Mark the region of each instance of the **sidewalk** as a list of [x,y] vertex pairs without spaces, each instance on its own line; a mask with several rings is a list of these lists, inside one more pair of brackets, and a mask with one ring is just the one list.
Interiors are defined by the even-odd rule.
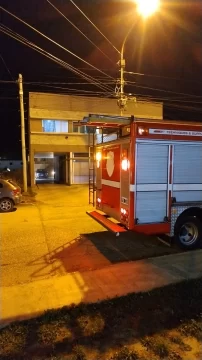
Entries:
[[198,278],[202,276],[202,250],[166,256],[140,261],[112,265],[98,270],[83,272],[78,272],[70,273],[64,276],[54,277],[17,286],[1,287],[1,312],[0,325],[6,324],[12,321],[30,318],[39,315],[47,309],[58,308],[66,305],[77,304],[81,302],[93,302],[124,295],[134,292],[136,293],[150,291],[153,289],[188,279]]

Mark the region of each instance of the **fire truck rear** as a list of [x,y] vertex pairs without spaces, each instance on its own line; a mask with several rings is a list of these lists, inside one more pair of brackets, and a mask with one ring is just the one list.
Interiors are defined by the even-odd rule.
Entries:
[[96,192],[96,209],[87,213],[106,228],[112,231],[117,235],[128,230],[132,230],[139,233],[152,234],[168,234],[173,237],[180,247],[191,249],[199,246],[202,239],[202,127],[200,123],[190,123],[156,120],[116,117],[97,115],[91,115],[85,120],[86,124],[95,128],[104,129],[115,126],[119,130],[109,136],[98,135],[101,141],[96,140],[95,151],[95,164]]

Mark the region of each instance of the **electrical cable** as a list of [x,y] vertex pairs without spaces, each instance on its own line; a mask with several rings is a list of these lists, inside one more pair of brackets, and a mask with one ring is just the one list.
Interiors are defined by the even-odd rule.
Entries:
[[[57,89],[61,90],[77,92],[85,94],[85,93],[100,94],[106,94],[106,92],[97,92],[88,90],[78,89],[63,87],[56,86],[43,84],[44,83],[39,84],[38,82],[37,86],[47,87],[53,89]],[[24,85],[35,85],[37,84],[31,83],[23,82]]]
[[99,87],[103,90],[108,91],[112,91],[112,89],[108,87],[103,85],[98,81],[94,80],[94,78],[86,74],[81,71],[76,69],[76,68],[69,64],[56,57],[50,53],[39,47],[35,44],[29,41],[28,40],[17,33],[13,31],[4,25],[0,25],[0,30],[9,36],[12,37],[27,46],[30,47],[45,56],[49,58],[55,62],[73,72],[88,81],[93,82],[93,84]]
[[0,57],[7,71],[12,79],[13,81],[14,79],[9,68],[8,67],[2,55],[0,53]]
[[199,95],[195,95],[184,93],[175,92],[171,90],[167,90],[163,89],[155,88],[150,87],[141,85],[137,85],[137,83],[135,82],[126,81],[127,86],[128,85],[131,85],[135,87],[147,89],[155,91],[170,93],[172,94],[179,95],[194,97],[198,97],[201,98],[201,96]]
[[81,13],[90,23],[105,39],[120,55],[120,52],[113,44],[100,30],[88,17],[79,7],[73,0],[70,0],[70,1]]
[[96,67],[80,57],[57,42],[50,38],[46,35],[41,32],[34,27],[29,24],[20,18],[2,7],[0,7],[1,9],[19,21],[36,32],[37,33],[51,42],[62,49],[78,59],[88,65],[95,70],[101,73],[110,78],[112,78],[112,77]]
[[[138,76],[152,77],[162,79],[172,80],[186,82],[191,82],[201,84],[201,83],[197,81],[179,78],[163,76],[161,75],[155,75],[142,73],[138,73],[129,71],[124,71],[125,74],[133,75]],[[109,71],[107,70],[105,69],[105,71]]]
[[101,53],[113,64],[115,63],[110,59],[108,55],[103,52],[93,41],[89,39],[89,37],[84,34],[74,23],[65,16],[63,12],[58,9],[50,0],[46,0],[55,10],[71,24],[77,31],[89,41],[92,45],[98,49],[100,53]]

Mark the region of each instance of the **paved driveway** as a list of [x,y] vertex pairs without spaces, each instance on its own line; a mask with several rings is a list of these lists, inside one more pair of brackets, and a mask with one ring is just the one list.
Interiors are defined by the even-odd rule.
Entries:
[[171,249],[159,242],[157,239],[135,234],[124,234],[117,238],[112,234],[106,231],[98,224],[86,215],[86,211],[92,208],[88,205],[88,190],[86,186],[75,186],[69,187],[62,185],[47,184],[45,185],[39,185],[38,193],[36,197],[36,201],[31,204],[22,204],[15,212],[0,215],[1,221],[0,262],[1,280],[1,286],[9,286],[61,275],[70,272],[101,268],[114,263],[140,259],[148,257],[177,252],[177,249]]

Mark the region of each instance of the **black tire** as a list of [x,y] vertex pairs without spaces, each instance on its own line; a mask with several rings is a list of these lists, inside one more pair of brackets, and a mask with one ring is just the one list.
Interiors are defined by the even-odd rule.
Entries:
[[179,247],[187,250],[192,249],[199,247],[202,239],[202,224],[201,220],[197,217],[193,216],[183,216],[177,220],[175,227],[175,240]]
[[14,203],[13,203],[12,199],[6,198],[4,198],[0,200],[0,212],[7,213],[5,212],[10,212],[12,211],[14,207]]

